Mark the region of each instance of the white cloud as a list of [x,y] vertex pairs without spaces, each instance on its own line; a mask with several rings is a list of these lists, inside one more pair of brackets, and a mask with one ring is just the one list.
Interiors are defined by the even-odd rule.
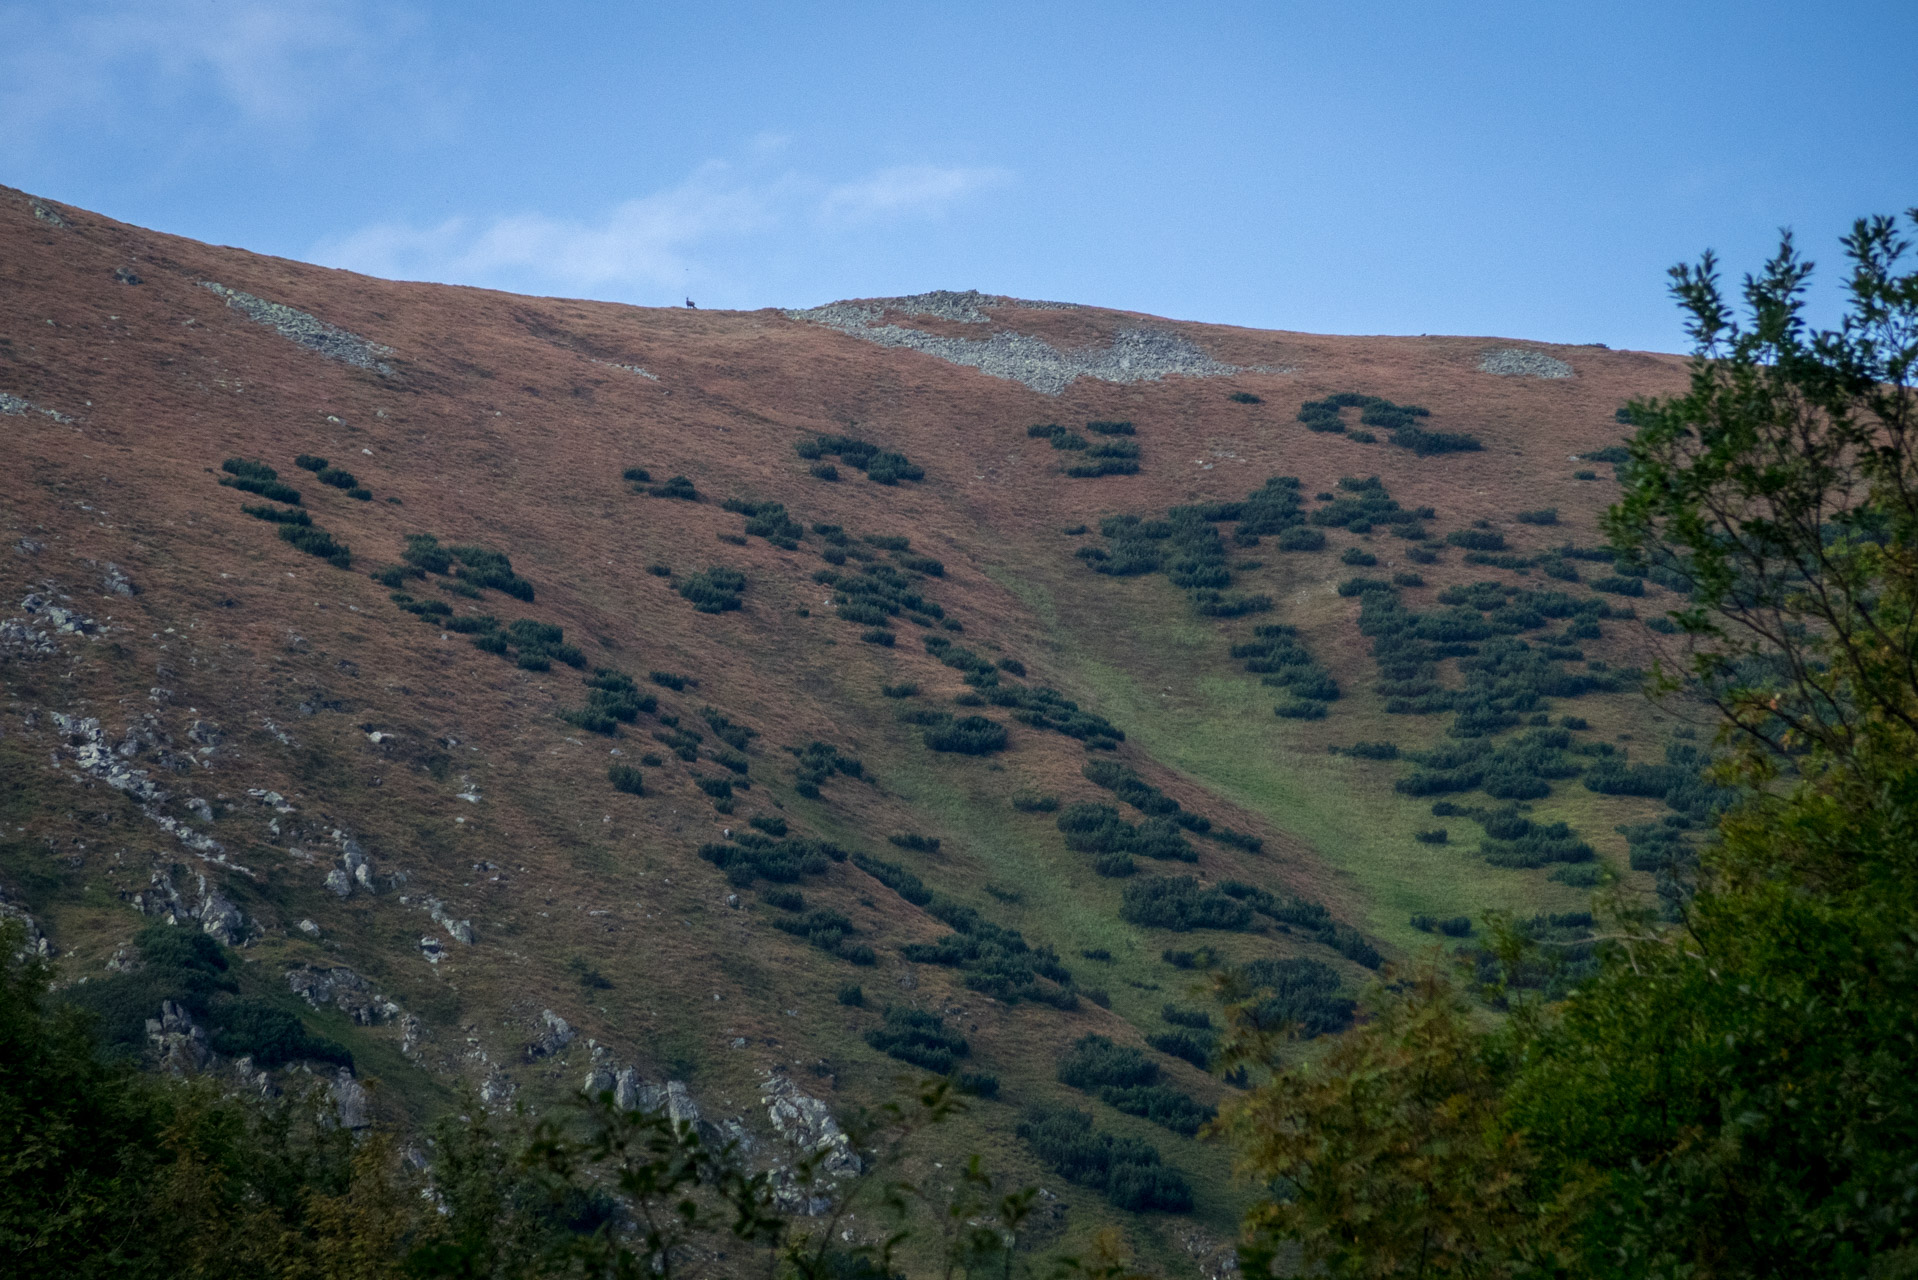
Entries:
[[915,165],[887,168],[859,180],[831,188],[820,202],[819,211],[825,221],[836,223],[858,223],[897,214],[935,212],[968,195],[1009,182],[1011,175],[1003,169],[945,167],[930,165]]
[[938,213],[975,193],[1011,180],[1005,170],[918,165],[883,169],[850,182],[831,185],[795,173],[756,177],[714,160],[671,189],[623,202],[598,219],[568,219],[541,213],[450,219],[430,228],[383,222],[321,243],[312,252],[316,261],[380,276],[500,287],[564,290],[652,290],[677,288],[702,275],[706,259],[739,242],[800,234],[811,237]]
[[337,112],[372,93],[421,82],[421,70],[399,51],[419,47],[416,18],[403,6],[372,7],[361,0],[224,0],[217,4],[155,3],[151,0],[66,0],[57,6],[29,2],[0,3],[0,118],[8,119],[11,149],[33,146],[43,131],[135,122],[162,126],[180,108],[200,112],[209,102],[226,127],[283,128]]

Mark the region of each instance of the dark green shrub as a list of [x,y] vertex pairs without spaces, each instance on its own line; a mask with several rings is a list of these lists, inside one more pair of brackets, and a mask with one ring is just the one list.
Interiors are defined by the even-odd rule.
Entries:
[[903,832],[894,832],[887,837],[888,842],[898,847],[925,853],[937,853],[941,843],[938,837],[930,837],[915,833]]
[[222,463],[222,470],[238,478],[262,481],[272,481],[278,479],[278,472],[262,460],[250,460],[232,456]]
[[1415,839],[1421,843],[1432,844],[1444,844],[1448,842],[1449,836],[1448,830],[1444,828],[1424,829],[1414,832]]
[[1068,1086],[1090,1092],[1109,1086],[1155,1085],[1160,1079],[1160,1068],[1138,1050],[1129,1046],[1121,1046],[1104,1036],[1093,1034],[1081,1037],[1057,1066],[1057,1079]]
[[676,589],[681,596],[693,604],[697,612],[712,614],[741,609],[743,603],[742,594],[748,584],[745,575],[737,570],[721,566],[714,566],[702,573],[692,574],[677,584]]
[[927,726],[923,734],[924,743],[934,751],[972,755],[984,755],[1004,749],[1008,736],[1004,725],[982,716],[971,715]]
[[335,540],[329,533],[317,526],[282,524],[278,530],[279,537],[303,552],[326,560],[335,567],[345,569],[350,567],[351,559],[350,549],[346,545]]
[[1049,438],[1058,434],[1066,429],[1055,423],[1031,425],[1026,432],[1029,439]]
[[787,750],[797,758],[796,790],[810,798],[817,798],[819,786],[836,774],[853,777],[863,777],[863,763],[857,758],[846,755],[826,743],[814,740],[802,748],[788,747]]
[[876,483],[891,485],[904,481],[921,481],[924,477],[923,469],[913,464],[902,454],[886,451],[868,442],[837,435],[821,435],[810,441],[803,441],[794,447],[801,457],[810,460],[831,456],[866,473],[868,478]]
[[1644,582],[1643,578],[1614,575],[1593,580],[1590,584],[1593,590],[1630,597],[1644,597]]
[[1435,551],[1422,547],[1411,547],[1406,549],[1406,557],[1416,563],[1429,564],[1437,563],[1440,559],[1440,555]]
[[297,1015],[264,1000],[242,998],[216,1004],[211,1012],[213,1021],[209,1044],[214,1051],[233,1057],[250,1056],[258,1069],[275,1069],[300,1060],[350,1067],[354,1061],[350,1052],[336,1041],[311,1033]]
[[1392,580],[1394,586],[1413,588],[1423,587],[1426,583],[1419,573],[1411,571],[1400,571],[1394,573]]
[[1595,471],[1587,469],[1580,469],[1574,471],[1573,475],[1574,479],[1582,481],[1595,481],[1599,478]]
[[1087,532],[1087,526],[1083,524],[1076,524],[1062,528],[1062,533],[1068,536],[1081,536]]
[[1134,424],[1129,421],[1096,420],[1086,422],[1086,429],[1096,434],[1104,436],[1131,436],[1135,434]]
[[1056,450],[1067,451],[1082,451],[1090,448],[1090,442],[1083,436],[1076,432],[1063,429],[1054,433],[1050,437],[1051,447]]
[[799,890],[775,887],[761,890],[760,896],[763,901],[779,910],[797,913],[806,910],[805,896]]
[[1603,448],[1578,455],[1583,460],[1617,465],[1630,462],[1630,452],[1624,445],[1611,445]]
[[225,951],[214,939],[200,931],[154,924],[136,933],[133,941],[141,962],[139,967],[65,988],[54,998],[92,1014],[104,1054],[117,1058],[135,1058],[147,1047],[146,1019],[156,1016],[163,1001],[172,999],[208,1029],[210,1046],[222,1053],[253,1057],[262,1068],[279,1068],[297,1060],[351,1067],[352,1055],[335,1041],[308,1032],[300,1018],[273,1003],[238,996]]
[[882,685],[881,692],[883,696],[895,699],[902,699],[916,696],[920,691],[917,683],[911,682],[900,682],[902,683]]
[[1056,811],[1059,806],[1059,798],[1055,795],[1024,790],[1014,793],[1011,800],[1012,806],[1018,811],[1028,813],[1048,813]]
[[861,633],[860,638],[862,642],[878,645],[884,647],[893,647],[896,641],[895,633],[883,627],[875,627]]
[[999,1091],[999,1080],[995,1074],[965,1072],[957,1076],[957,1085],[961,1093],[987,1100],[996,1099]]
[[1203,1071],[1208,1069],[1215,1043],[1215,1037],[1197,1035],[1188,1030],[1152,1034],[1147,1037],[1147,1043],[1153,1048],[1168,1055],[1185,1061]]
[[364,487],[355,487],[347,490],[347,496],[352,499],[360,501],[370,501],[372,497],[371,490]]
[[1303,526],[1294,526],[1283,531],[1278,535],[1277,546],[1283,551],[1316,551],[1324,549],[1326,545],[1326,537],[1320,530]]
[[1355,1001],[1339,994],[1341,982],[1335,970],[1317,960],[1298,958],[1256,960],[1245,966],[1238,977],[1256,996],[1246,1007],[1246,1019],[1254,1029],[1275,1032],[1289,1026],[1305,1039],[1340,1032],[1352,1023],[1356,1007]]
[[1259,404],[1264,402],[1262,397],[1252,393],[1241,391],[1236,391],[1227,396],[1230,401],[1243,404]]
[[1194,876],[1144,878],[1128,884],[1122,894],[1121,916],[1130,923],[1184,932],[1200,928],[1244,931],[1251,926],[1253,913],[1251,908],[1216,889],[1202,889]]
[[870,1046],[890,1056],[939,1075],[950,1074],[958,1058],[969,1056],[969,1045],[963,1037],[944,1028],[943,1019],[932,1013],[892,1005],[886,1010],[884,1026],[867,1031],[864,1038]]
[[1281,718],[1303,720],[1313,720],[1325,718],[1328,712],[1326,705],[1321,702],[1302,699],[1295,699],[1275,705],[1274,714]]
[[673,673],[659,670],[654,670],[649,673],[649,679],[654,683],[677,692],[683,691],[689,687],[697,687],[697,681],[687,677]]
[[1558,523],[1558,513],[1556,508],[1542,508],[1535,510],[1517,512],[1516,519],[1522,523],[1544,526],[1554,525]]
[[329,464],[326,458],[315,455],[302,453],[295,458],[296,466],[307,471],[316,473],[326,470]]
[[1148,1143],[1094,1130],[1090,1114],[1065,1109],[1033,1108],[1027,1112],[1015,1131],[1044,1165],[1070,1182],[1102,1192],[1115,1207],[1132,1212],[1189,1212],[1194,1204],[1190,1184],[1181,1173],[1164,1165],[1160,1153]]
[[299,491],[274,479],[264,479],[251,475],[236,474],[221,477],[219,483],[224,486],[263,497],[292,506],[301,505],[301,496]]
[[816,462],[809,469],[809,474],[815,478],[830,482],[836,482],[841,478],[836,464],[828,462]]
[[1485,551],[1502,551],[1506,545],[1503,535],[1490,530],[1456,530],[1447,534],[1445,540],[1448,544],[1470,550]]
[[304,509],[277,507],[263,505],[242,505],[243,512],[258,519],[281,524],[308,526],[312,523],[310,515]]
[[628,467],[622,471],[622,479],[636,485],[650,484],[653,478],[648,469],[640,467]]
[[1366,567],[1375,566],[1378,562],[1375,555],[1357,546],[1346,547],[1340,558],[1342,563],[1353,566]]
[[710,842],[700,847],[699,856],[723,871],[729,883],[741,888],[750,887],[758,878],[779,884],[797,883],[803,876],[823,873],[832,862],[844,860],[847,854],[831,843],[797,837],[775,840],[756,831],[736,831],[730,843]]
[[357,478],[349,471],[329,466],[318,472],[315,478],[324,484],[337,489],[346,490],[358,487]]
[[685,475],[674,475],[665,482],[648,490],[651,496],[658,498],[669,498],[696,502],[700,500],[700,496],[693,482]]
[[1095,457],[1087,462],[1066,467],[1065,474],[1077,478],[1092,478],[1113,475],[1136,475],[1140,469],[1138,462],[1129,457]]
[[[535,600],[535,591],[531,583],[514,572],[509,557],[503,553],[473,544],[462,544],[445,549],[444,556],[459,562],[453,571],[460,580],[482,589],[494,589],[526,602]],[[409,538],[409,547],[403,557],[433,572],[447,572],[445,568],[433,569],[428,564],[413,560],[414,538]]]
[[1377,760],[1393,760],[1399,757],[1399,749],[1395,743],[1388,741],[1358,742],[1349,747],[1341,749],[1343,754],[1358,758]]
[[1210,1030],[1213,1025],[1210,1015],[1202,1010],[1190,1010],[1168,1003],[1162,1007],[1161,1015],[1163,1020],[1173,1025],[1200,1030]]
[[615,763],[608,768],[608,778],[616,790],[633,795],[644,795],[643,778],[640,770],[626,765]]
[[858,984],[847,984],[840,987],[837,993],[837,1000],[842,1006],[857,1007],[864,1007],[865,999],[862,987]]
[[648,572],[654,576],[663,577],[672,577],[672,569],[668,565],[657,563],[648,566]]

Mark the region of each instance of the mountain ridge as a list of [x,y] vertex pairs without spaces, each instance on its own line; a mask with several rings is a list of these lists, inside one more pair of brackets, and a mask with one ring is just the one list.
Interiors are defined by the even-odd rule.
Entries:
[[[793,312],[659,309],[394,283],[141,230],[0,188],[0,367],[11,445],[4,643],[9,784],[0,883],[62,957],[63,979],[103,981],[142,919],[196,919],[243,957],[250,990],[289,1000],[288,974],[348,968],[384,1007],[362,1024],[338,1002],[287,1006],[353,1049],[378,1111],[416,1121],[463,1083],[545,1106],[630,1065],[658,1084],[687,1079],[710,1114],[741,1114],[774,1069],[837,1106],[881,1094],[904,1064],[867,1043],[886,1036],[884,1005],[943,1017],[970,1042],[964,1067],[1000,1077],[953,1138],[1045,1183],[1071,1204],[1067,1240],[1114,1212],[1084,1188],[1070,1188],[1013,1136],[1022,1105],[1093,1107],[1102,1129],[1149,1138],[1194,1175],[1194,1214],[1122,1215],[1160,1256],[1186,1256],[1184,1230],[1232,1233],[1233,1191],[1217,1153],[1055,1081],[1052,1064],[1088,1033],[1145,1049],[1162,1004],[1194,1002],[1161,951],[1315,960],[1355,991],[1372,973],[1289,900],[1319,904],[1391,958],[1416,956],[1425,936],[1404,922],[1486,910],[1576,911],[1577,888],[1408,837],[1429,804],[1393,790],[1400,764],[1326,750],[1355,740],[1449,741],[1372,690],[1364,575],[1419,601],[1486,580],[1557,589],[1446,541],[1484,520],[1511,559],[1598,543],[1609,483],[1575,457],[1617,444],[1624,400],[1682,385],[1678,357],[1486,338],[1357,338],[1221,327],[969,292],[852,301]],[[1299,479],[1297,513],[1276,515],[1258,548],[1129,575],[1091,571],[1128,536],[1184,504],[1240,505]],[[1195,932],[1125,919],[1127,887],[1190,873],[1250,925]],[[1620,875],[1645,877],[1610,828],[1658,812],[1647,799],[1548,785],[1542,817],[1564,816]],[[1671,731],[1623,688],[1573,697],[1592,727],[1586,743],[1660,737]],[[1318,492],[1370,501],[1339,479],[1381,478],[1372,513],[1435,515],[1317,525]],[[1608,622],[1591,658],[1602,668],[1649,662],[1657,636]],[[1278,692],[1245,665],[1304,671],[1293,649],[1344,695],[1326,702]],[[1231,1091],[1176,1056],[1154,1052],[1163,1079],[1210,1105]],[[1572,372],[1549,378],[1483,372],[1489,353],[1534,354]],[[350,549],[346,569],[303,552],[298,529],[322,529]],[[1478,449],[1423,453],[1400,430],[1470,436]],[[1083,830],[1061,830],[1074,805],[1111,805],[1136,838],[1083,810]],[[1324,551],[1284,551],[1276,526],[1321,530]],[[1298,408],[1350,393],[1388,406],[1321,409],[1313,430]],[[1114,761],[1144,785],[1093,782],[1088,763]],[[1093,858],[1135,857],[1132,877],[1096,874]],[[1015,794],[1056,797],[1054,810],[1021,810]]]

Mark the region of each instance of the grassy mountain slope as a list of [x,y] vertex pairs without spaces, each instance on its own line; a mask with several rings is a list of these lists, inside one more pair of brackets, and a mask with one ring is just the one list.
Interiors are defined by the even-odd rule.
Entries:
[[[1477,739],[1447,738],[1451,714],[1392,712],[1349,578],[1418,574],[1395,595],[1406,609],[1440,612],[1445,588],[1485,580],[1607,606],[1560,672],[1644,667],[1656,638],[1639,621],[1675,603],[1652,582],[1638,598],[1593,592],[1602,560],[1499,567],[1444,539],[1484,521],[1513,557],[1596,543],[1611,468],[1572,457],[1618,442],[1620,403],[1679,385],[1679,360],[1589,347],[1552,350],[1574,377],[1502,376],[1479,369],[1495,339],[1322,337],[1179,323],[1090,308],[989,305],[985,324],[887,309],[884,322],[962,341],[1008,331],[1064,351],[1101,348],[1131,330],[1173,334],[1239,372],[1124,382],[1078,377],[1057,394],[781,312],[658,310],[381,281],[167,237],[0,189],[0,431],[6,432],[1,887],[48,934],[68,981],[99,981],[146,914],[207,925],[213,888],[236,906],[240,983],[350,1047],[391,1115],[428,1115],[463,1081],[545,1105],[578,1088],[597,1044],[649,1080],[686,1079],[710,1115],[751,1115],[771,1069],[838,1107],[882,1096],[905,1065],[867,1045],[889,1005],[934,1012],[970,1043],[959,1069],[996,1074],[1000,1090],[942,1140],[1056,1192],[1059,1239],[1078,1240],[1116,1213],[1148,1253],[1207,1255],[1230,1236],[1237,1201],[1222,1152],[1059,1084],[1054,1065],[1082,1035],[1143,1047],[1167,1003],[1196,1004],[1165,950],[1321,961],[1353,992],[1372,972],[1328,931],[1250,911],[1251,929],[1166,930],[1125,920],[1124,894],[1157,875],[1189,875],[1317,902],[1389,960],[1432,944],[1411,917],[1578,911],[1588,890],[1480,856],[1478,825],[1393,788],[1415,765],[1329,752],[1359,742],[1498,745],[1575,714],[1575,740],[1656,762],[1674,729],[1623,680],[1579,696],[1550,696]],[[1321,551],[1242,544],[1224,519],[1225,596],[1268,596],[1265,611],[1207,617],[1167,572],[1104,574],[1126,533],[1109,518],[1243,499],[1275,475],[1299,479],[1297,526],[1324,534]],[[1048,1170],[1013,1132],[1023,1108],[1040,1103],[1089,1109],[1102,1129],[1149,1140],[1193,1180],[1191,1214],[1123,1214]],[[1244,842],[1184,834],[1195,862],[1137,857],[1131,877],[1103,876],[1057,825],[1075,802],[1109,803],[1132,825],[1147,816],[1084,776],[1088,762],[1112,762]],[[1570,823],[1614,872],[1635,876],[1615,827],[1666,813],[1656,798],[1598,793],[1561,773],[1525,816]],[[1345,409],[1340,432],[1308,430],[1299,406],[1342,391],[1428,408],[1419,429],[1471,434],[1482,449],[1420,455]],[[1282,624],[1339,691],[1320,719],[1275,716],[1298,699],[1231,654]],[[1374,477],[1404,511],[1432,508],[1417,539],[1311,521],[1341,480]],[[293,998],[285,973],[348,965],[400,1009],[364,1024]],[[837,847],[787,885],[735,873],[752,820]],[[1012,948],[997,976],[924,958],[958,919],[982,940],[1053,948],[1059,969]],[[883,484],[809,443],[824,434],[870,442],[924,473]],[[511,578],[475,552],[376,582],[420,534],[509,556]],[[942,715],[1002,725],[1005,745],[976,754],[929,749]],[[599,669],[628,676],[627,721],[581,718]],[[1184,1061],[1146,1048],[1167,1083],[1207,1104],[1229,1090]],[[1138,473],[1075,478],[1063,471],[1111,445],[1136,445]],[[264,475],[231,459],[261,461],[301,495],[297,508],[220,482]],[[1125,734],[1112,744],[1097,722],[1043,709],[1047,688]],[[935,897],[874,877],[875,858],[912,872]],[[343,568],[282,538],[329,532]],[[1499,634],[1530,639],[1574,625],[1562,614]],[[204,287],[208,281],[306,314],[300,320]],[[1463,687],[1454,654],[1425,683]],[[1061,809],[1022,812],[1013,796],[1056,796]],[[1057,424],[1087,446],[1060,448],[1034,425]],[[1468,788],[1450,798],[1486,809],[1508,803]],[[638,770],[640,795],[613,786],[616,767]],[[870,615],[878,580],[902,609]],[[699,497],[653,496],[680,475]],[[549,1009],[578,1034],[555,1044]]]

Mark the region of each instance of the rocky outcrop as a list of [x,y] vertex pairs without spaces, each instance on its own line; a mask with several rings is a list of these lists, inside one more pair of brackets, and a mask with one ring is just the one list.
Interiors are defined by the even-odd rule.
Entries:
[[524,1049],[525,1061],[531,1062],[560,1052],[576,1038],[576,1031],[564,1018],[548,1008],[542,1011],[537,1033]]
[[146,1019],[146,1031],[159,1066],[163,1069],[178,1075],[198,1073],[212,1058],[205,1030],[192,1019],[188,1011],[174,1001],[166,1000],[162,1004],[159,1018]]
[[376,1025],[401,1018],[404,1012],[399,1005],[376,991],[372,984],[350,968],[302,966],[288,971],[285,976],[290,989],[317,1010],[330,1005],[341,1010],[358,1025]]
[[0,924],[11,922],[18,924],[23,930],[23,942],[16,955],[23,957],[32,955],[49,958],[55,954],[55,948],[44,935],[35,919],[24,907],[13,901],[4,889],[0,889]]

